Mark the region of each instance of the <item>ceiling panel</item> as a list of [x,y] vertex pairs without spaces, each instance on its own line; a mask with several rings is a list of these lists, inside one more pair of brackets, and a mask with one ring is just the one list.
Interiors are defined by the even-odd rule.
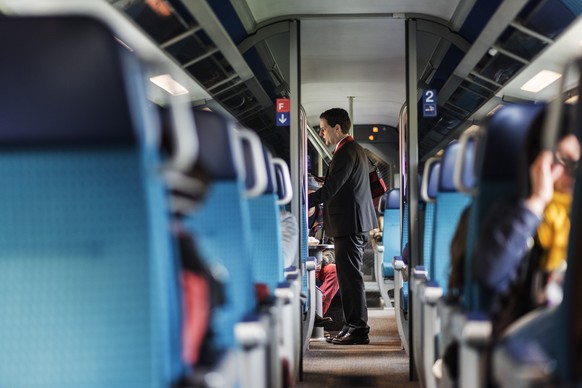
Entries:
[[426,0],[398,0],[394,1],[378,0],[367,0],[363,1],[343,0],[269,0],[267,7],[264,0],[245,0],[253,15],[256,22],[260,23],[270,19],[286,15],[314,15],[351,13],[349,14],[384,13],[421,13],[449,21],[459,2],[460,1],[442,0],[434,0],[430,2],[430,7],[428,10]]
[[403,20],[387,18],[382,18],[349,20],[337,19],[305,20],[301,22],[301,46],[302,104],[307,113],[308,121],[311,125],[318,125],[320,113],[332,107],[340,107],[348,109],[348,96],[355,96],[353,107],[355,124],[368,124],[379,123],[396,126],[398,113],[405,100],[405,24]]

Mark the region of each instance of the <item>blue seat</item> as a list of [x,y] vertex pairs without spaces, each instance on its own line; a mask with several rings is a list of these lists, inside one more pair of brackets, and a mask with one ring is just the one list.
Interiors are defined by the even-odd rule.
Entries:
[[457,160],[458,154],[461,150],[459,142],[455,141],[449,144],[445,149],[440,166],[440,174],[438,180],[438,190],[436,198],[434,235],[433,242],[433,251],[431,258],[429,277],[432,281],[436,281],[442,288],[445,294],[447,291],[449,270],[450,266],[450,249],[452,238],[456,229],[462,210],[470,203],[470,197],[463,193],[458,192],[454,183],[454,171]]
[[[264,190],[249,199],[249,206],[251,226],[252,252],[252,266],[254,281],[267,284],[272,293],[284,279],[284,275],[281,236],[281,228],[278,204],[277,186],[275,170],[270,152],[261,147],[261,151],[263,160],[264,172],[267,179]],[[256,175],[255,169],[247,169],[247,185],[256,186],[254,177],[250,183],[249,178]],[[252,159],[248,155],[251,151],[251,147],[245,147],[245,159]],[[248,160],[247,166],[258,164]]]
[[503,200],[507,200],[517,195],[519,188],[517,182],[517,168],[524,141],[528,130],[535,121],[539,119],[545,108],[544,104],[532,105],[511,105],[503,107],[493,116],[487,126],[483,140],[479,140],[479,145],[476,151],[476,195],[471,206],[469,216],[466,246],[466,261],[464,267],[464,309],[468,311],[488,311],[490,303],[489,292],[483,292],[473,279],[471,271],[472,265],[472,254],[479,231],[480,226],[494,203]]
[[482,367],[487,356],[482,345],[490,342],[490,337],[487,333],[491,331],[491,322],[482,318],[487,316],[491,306],[491,292],[483,289],[473,278],[472,272],[475,244],[482,225],[494,202],[506,201],[516,197],[519,191],[517,168],[525,139],[530,127],[539,121],[545,108],[544,104],[532,105],[509,105],[504,107],[491,117],[477,144],[475,165],[476,175],[476,194],[471,205],[469,212],[464,271],[464,297],[462,301],[462,307],[465,312],[465,323],[454,336],[461,342],[461,352],[473,354],[460,368],[460,385],[474,386],[477,381],[486,381],[485,371]]
[[[428,274],[431,270],[431,257],[433,252],[432,249],[434,242],[435,205],[438,189],[438,184],[440,173],[440,159],[434,159],[436,160],[427,163],[428,168],[426,170],[424,175],[426,180],[423,185],[423,190],[421,196],[425,202],[424,223],[424,230],[422,238],[423,247],[421,265],[423,265]],[[423,191],[426,187],[426,192]]]
[[147,135],[156,132],[154,112],[148,110],[139,66],[134,57],[115,41],[112,31],[100,22],[84,17],[45,17],[41,18],[4,18],[0,20],[0,49],[4,56],[0,64],[0,147],[0,176],[4,185],[0,195],[1,223],[0,244],[0,307],[2,314],[0,321],[0,387],[169,387],[180,375],[180,343],[172,343],[178,311],[171,307],[178,297],[176,266],[173,260],[166,195],[163,183],[154,172],[158,167],[158,148]]
[[232,349],[237,346],[233,331],[234,326],[256,307],[255,291],[252,273],[250,219],[248,202],[245,198],[244,166],[242,146],[235,133],[234,124],[224,117],[215,113],[203,111],[194,111],[194,118],[200,151],[196,166],[197,171],[212,182],[203,203],[184,218],[184,225],[196,238],[201,254],[216,275],[220,276],[225,288],[225,303],[214,312],[212,326],[216,334],[216,346],[226,349]]
[[392,260],[394,256],[399,256],[401,252],[400,241],[400,190],[396,188],[390,190],[383,195],[384,208],[383,211],[384,219],[383,234],[384,258],[382,264],[382,272],[384,277],[390,278],[394,278],[394,270]]

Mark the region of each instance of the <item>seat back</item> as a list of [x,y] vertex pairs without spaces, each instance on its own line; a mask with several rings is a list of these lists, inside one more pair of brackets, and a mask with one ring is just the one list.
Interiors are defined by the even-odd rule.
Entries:
[[442,288],[445,294],[447,291],[448,279],[450,264],[450,249],[451,241],[455,231],[462,211],[469,203],[470,197],[465,194],[458,192],[454,184],[454,171],[458,154],[461,150],[459,142],[453,141],[446,147],[441,160],[440,172],[438,180],[438,190],[436,198],[434,235],[433,242],[433,249],[429,275],[431,280],[436,281]]
[[423,241],[422,242],[423,245],[421,263],[424,267],[429,274],[432,263],[431,256],[433,252],[432,248],[434,240],[435,207],[438,188],[438,181],[440,173],[440,158],[430,158],[425,164],[423,179],[421,187],[421,196],[425,202],[424,221],[424,232],[422,237]]
[[470,311],[488,311],[491,302],[489,297],[490,293],[482,291],[473,278],[471,269],[473,265],[472,255],[481,224],[495,202],[510,199],[518,195],[517,168],[526,135],[532,124],[539,120],[545,109],[545,105],[541,104],[537,105],[529,104],[527,105],[508,105],[499,110],[490,120],[478,141],[476,153],[476,194],[470,209],[469,215],[464,272],[464,308]]
[[174,363],[180,357],[180,344],[171,343],[171,324],[180,320],[172,316],[171,301],[178,297],[176,266],[173,260],[166,196],[162,182],[154,172],[158,167],[158,149],[150,135],[156,131],[154,112],[147,109],[142,74],[134,57],[117,43],[112,32],[100,22],[84,17],[46,17],[42,18],[0,18],[0,49],[4,56],[0,64],[0,148],[0,174],[3,184],[0,196],[2,218],[0,238],[0,308],[3,312],[0,322],[0,386],[13,387],[168,387],[178,376],[182,366]]
[[194,111],[194,121],[200,145],[200,153],[195,168],[210,180],[211,184],[203,203],[185,217],[184,224],[188,231],[195,236],[202,256],[216,275],[220,276],[225,288],[225,303],[214,312],[212,326],[216,334],[216,345],[223,348],[235,348],[236,344],[233,332],[234,325],[256,307],[256,302],[252,272],[250,219],[248,202],[245,197],[243,151],[234,129],[234,124],[224,117],[211,112],[201,111]]
[[383,239],[383,244],[384,248],[382,270],[384,277],[394,278],[394,271],[392,261],[395,256],[400,256],[401,252],[400,241],[400,189],[394,188],[383,195],[383,201],[385,205],[383,212],[384,216]]
[[[277,202],[277,185],[274,165],[269,151],[261,147],[261,156],[265,170],[266,183],[265,188],[260,194],[249,199],[249,205],[251,226],[252,266],[254,281],[267,284],[272,293],[284,277],[280,217]],[[247,170],[247,182],[250,175],[256,175],[255,169]],[[245,155],[253,151],[250,147],[244,147]],[[253,158],[245,157],[248,161]],[[252,181],[256,181],[255,177]]]
[[[571,215],[571,226],[568,251],[568,266],[563,290],[564,298],[560,306],[556,317],[558,330],[556,330],[557,356],[557,374],[560,380],[564,382],[564,386],[579,386],[582,381],[582,356],[580,352],[580,343],[582,343],[582,309],[580,305],[580,299],[582,295],[582,284],[579,280],[582,272],[582,264],[579,258],[582,256],[582,241],[579,237],[582,230],[582,207],[580,201],[582,197],[582,182],[581,169],[577,170],[573,205]],[[579,125],[577,129],[578,137],[580,133]]]

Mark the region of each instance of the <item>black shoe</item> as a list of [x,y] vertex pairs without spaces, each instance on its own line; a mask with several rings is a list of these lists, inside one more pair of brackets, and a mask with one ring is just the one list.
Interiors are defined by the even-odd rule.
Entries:
[[334,339],[338,339],[341,338],[348,333],[348,329],[342,329],[336,336],[332,337],[333,336],[327,337],[326,336],[326,340],[328,343],[332,343]]
[[365,344],[369,344],[369,338],[367,335],[363,336],[357,336],[350,333],[346,333],[345,335],[339,338],[334,338],[332,341],[333,344],[340,345],[344,345]]
[[315,317],[314,326],[317,327],[324,327],[325,324],[333,322],[333,319],[330,317],[322,317],[316,314]]

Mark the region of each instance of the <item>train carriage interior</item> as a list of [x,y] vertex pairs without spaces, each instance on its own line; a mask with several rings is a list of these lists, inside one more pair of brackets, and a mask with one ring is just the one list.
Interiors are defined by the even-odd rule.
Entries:
[[[410,387],[582,387],[582,309],[579,304],[580,238],[582,183],[578,163],[582,133],[582,106],[578,101],[582,68],[582,0],[125,0],[0,0],[0,174],[6,183],[1,191],[0,280],[0,387]],[[323,222],[327,198],[313,212],[307,196],[325,185],[340,147],[327,136],[322,113],[331,108],[343,108],[351,120],[350,137],[365,150],[369,171],[377,170],[384,194],[371,195],[377,228],[369,229],[356,266],[364,285],[370,340],[346,345],[340,341],[347,325],[345,283],[329,288],[345,271],[346,261],[332,262],[343,235],[327,236]],[[558,202],[562,223],[553,223]],[[490,259],[489,249],[505,260]]]

